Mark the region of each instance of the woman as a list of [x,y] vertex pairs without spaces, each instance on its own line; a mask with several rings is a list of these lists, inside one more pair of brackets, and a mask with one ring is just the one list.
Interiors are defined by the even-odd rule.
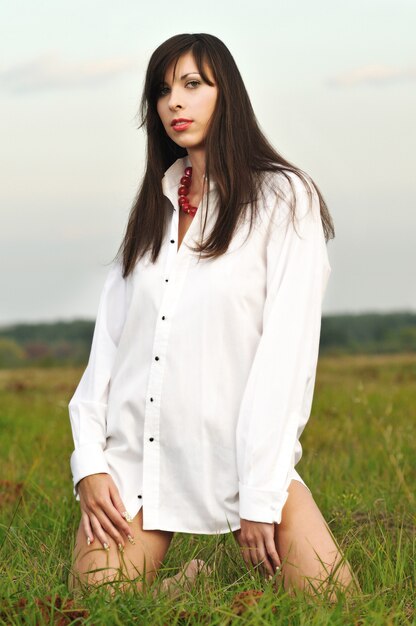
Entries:
[[[318,355],[322,301],[330,271],[325,243],[334,234],[332,221],[321,194],[309,176],[285,160],[270,146],[259,127],[238,69],[227,47],[217,38],[205,33],[172,36],[155,50],[149,62],[141,105],[141,120],[147,131],[147,168],[129,218],[123,242],[109,272],[101,296],[88,365],[68,406],[75,445],[71,460],[74,490],[83,512],[75,543],[72,587],[78,582],[115,580],[122,559],[126,580],[153,581],[175,531],[210,534],[233,532],[248,568],[257,567],[268,577],[280,573],[286,590],[307,589],[334,582],[349,589],[354,578],[309,490],[294,467],[303,453],[299,439],[310,414]],[[204,562],[194,559],[178,576],[192,582]],[[173,589],[176,577],[165,581],[166,588]]]

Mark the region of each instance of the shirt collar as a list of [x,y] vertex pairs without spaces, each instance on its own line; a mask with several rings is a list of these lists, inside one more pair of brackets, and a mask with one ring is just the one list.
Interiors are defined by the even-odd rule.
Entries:
[[[189,155],[184,156],[186,157],[179,158],[166,170],[162,180],[162,185],[163,193],[172,203],[174,210],[177,210],[178,189],[180,183],[180,179],[184,174],[185,167],[191,166]],[[213,191],[216,187],[215,181],[211,180],[210,183],[209,192]]]

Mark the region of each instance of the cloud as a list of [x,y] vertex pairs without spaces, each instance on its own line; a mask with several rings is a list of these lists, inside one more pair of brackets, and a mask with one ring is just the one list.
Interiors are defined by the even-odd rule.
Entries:
[[359,67],[349,71],[341,73],[328,79],[327,83],[332,87],[344,87],[348,88],[357,85],[367,84],[380,85],[395,84],[401,82],[416,81],[416,65],[405,68],[395,67],[379,64],[372,64]]
[[73,63],[62,60],[57,53],[52,52],[44,54],[29,61],[19,63],[0,69],[0,89],[16,94],[59,89],[90,88],[109,83],[123,74],[140,71],[141,66],[137,59],[125,58],[113,58],[102,60],[77,62]]

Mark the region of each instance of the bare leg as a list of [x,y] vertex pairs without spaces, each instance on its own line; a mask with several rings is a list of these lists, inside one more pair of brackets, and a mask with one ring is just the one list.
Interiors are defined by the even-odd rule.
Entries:
[[[275,524],[275,544],[282,564],[280,576],[283,580],[284,589],[289,591],[290,595],[295,595],[298,590],[304,590],[310,593],[326,594],[331,602],[336,600],[335,587],[347,592],[356,591],[361,591],[358,582],[336,543],[331,531],[309,490],[299,480],[292,480],[288,489],[289,495],[282,511],[282,520],[280,524]],[[239,535],[240,529],[234,531],[234,536]]]
[[[112,594],[117,588],[121,590],[130,589],[134,586],[143,591],[144,585],[151,585],[165,557],[174,533],[169,531],[155,530],[143,530],[142,524],[143,514],[142,508],[131,523],[132,534],[134,538],[135,544],[126,541],[124,551],[120,553],[114,541],[110,538],[108,552],[103,548],[101,543],[95,538],[93,543],[88,546],[83,528],[79,526],[77,534],[72,563],[72,571],[68,581],[69,589],[73,591],[85,585],[100,585],[107,584],[109,590]],[[119,581],[114,585],[114,581]]]
[[330,602],[336,600],[335,588],[348,592],[360,591],[359,584],[330,530],[310,491],[300,482],[292,479],[289,489],[289,495],[283,510],[281,523],[275,525],[275,541],[278,553],[282,561],[282,573],[284,588],[292,592],[298,589],[320,594],[327,590]]

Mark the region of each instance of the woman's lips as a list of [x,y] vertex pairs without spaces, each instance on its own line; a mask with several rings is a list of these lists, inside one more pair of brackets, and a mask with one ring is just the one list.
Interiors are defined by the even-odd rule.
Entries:
[[181,122],[174,125],[171,127],[176,131],[182,131],[187,129],[192,123],[192,121],[188,121],[190,122]]

